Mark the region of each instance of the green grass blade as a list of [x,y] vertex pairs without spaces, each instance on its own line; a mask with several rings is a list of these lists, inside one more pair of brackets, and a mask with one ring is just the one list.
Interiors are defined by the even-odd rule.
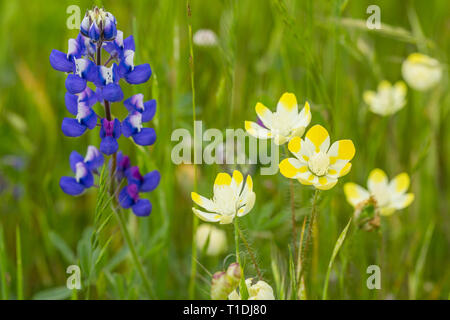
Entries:
[[1,292],[1,299],[4,300],[8,300],[8,289],[6,275],[6,270],[7,260],[5,247],[4,242],[4,237],[3,228],[1,224],[0,227],[0,270]]
[[22,250],[21,245],[20,228],[18,224],[16,227],[16,263],[17,289],[17,299],[22,301],[24,297],[23,292],[23,277],[22,256]]
[[325,300],[327,299],[327,295],[329,279],[334,261],[345,239],[352,220],[352,218],[350,218],[349,222],[341,233],[337,240],[333,250],[331,258],[328,265],[325,282],[323,289],[322,299]]

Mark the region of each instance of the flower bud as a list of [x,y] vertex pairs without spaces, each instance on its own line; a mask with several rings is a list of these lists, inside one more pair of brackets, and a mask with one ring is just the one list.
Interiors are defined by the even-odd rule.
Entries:
[[[248,290],[249,296],[249,300],[275,300],[275,299],[272,287],[264,281],[260,280],[253,284],[253,280],[254,279],[250,278],[245,281]],[[235,290],[229,294],[228,299],[231,300],[241,300],[240,294]]]
[[214,300],[226,300],[230,293],[238,287],[241,277],[241,271],[238,263],[233,263],[229,265],[228,270],[224,271],[217,272],[212,276],[211,293],[211,298]]
[[229,285],[228,287],[226,273],[222,271],[215,273],[212,278],[211,291],[211,299],[214,300],[225,300],[229,294],[228,289],[229,291]]
[[200,250],[203,250],[206,246],[206,254],[210,256],[216,256],[222,254],[226,250],[227,244],[226,234],[224,231],[217,228],[209,224],[203,224],[198,227],[196,234],[197,245]]
[[360,228],[366,231],[372,231],[378,229],[380,226],[380,210],[374,197],[370,197],[370,198],[362,202],[356,206],[354,214],[355,220],[356,225]]
[[94,7],[94,9],[87,11],[81,23],[80,28],[81,33],[85,36],[90,38],[93,42],[102,41],[109,41],[114,40],[117,34],[116,20],[114,16],[110,13],[106,11],[102,8]]

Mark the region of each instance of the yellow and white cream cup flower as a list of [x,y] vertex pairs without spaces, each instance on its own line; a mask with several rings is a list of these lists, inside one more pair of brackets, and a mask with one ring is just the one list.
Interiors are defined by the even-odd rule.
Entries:
[[271,112],[266,106],[259,102],[256,105],[255,110],[264,127],[252,121],[245,121],[245,129],[250,135],[260,139],[273,139],[275,144],[282,145],[287,142],[292,138],[297,136],[301,137],[304,133],[311,120],[311,113],[309,104],[306,101],[304,108],[298,113],[298,107],[297,100],[294,94],[290,93],[284,93],[277,104],[277,109],[275,112]]
[[407,173],[401,173],[389,182],[386,174],[383,170],[376,168],[371,171],[369,175],[367,184],[368,190],[354,183],[346,183],[344,186],[344,190],[347,200],[355,209],[359,204],[368,199],[372,196],[375,200],[377,206],[380,210],[380,214],[386,216],[393,214],[397,210],[403,209],[411,204],[414,199],[414,193],[406,193],[410,184],[410,179]]
[[330,137],[326,129],[320,125],[316,125],[309,129],[305,136],[304,140],[298,137],[293,138],[288,145],[289,151],[295,155],[295,158],[288,158],[283,160],[279,165],[281,174],[288,178],[296,179],[301,183],[305,185],[313,185],[316,189],[325,190],[331,189],[338,182],[338,178],[347,174],[351,168],[351,161],[355,153],[355,148],[352,140],[340,140],[335,142],[330,146]]
[[403,77],[409,86],[416,90],[421,91],[425,91],[433,87],[439,83],[441,79],[442,75],[442,68],[439,61],[426,55],[419,53],[411,53],[408,57],[402,64],[402,73]]
[[[245,281],[248,290],[249,296],[248,300],[275,300],[275,299],[272,287],[264,281],[260,280],[253,284],[252,283],[254,278],[250,278]],[[240,294],[235,290],[229,294],[228,299],[231,300],[241,300]]]
[[364,92],[363,97],[365,102],[369,107],[372,112],[379,115],[384,116],[392,115],[401,109],[406,105],[406,97],[407,89],[406,84],[402,81],[398,81],[393,85],[388,81],[384,80],[379,83],[377,92],[370,90]]
[[253,182],[250,175],[247,176],[245,183],[241,172],[235,170],[232,177],[227,173],[219,173],[215,179],[213,192],[214,192],[213,198],[210,200],[194,192],[191,193],[192,200],[198,205],[207,211],[203,211],[192,207],[193,212],[201,219],[208,222],[220,222],[220,224],[228,224],[232,223],[235,216],[241,217],[247,214],[254,206],[256,196],[253,190]]

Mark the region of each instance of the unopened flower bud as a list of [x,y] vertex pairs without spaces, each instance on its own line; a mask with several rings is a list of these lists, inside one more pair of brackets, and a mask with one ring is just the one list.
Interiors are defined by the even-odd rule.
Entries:
[[230,293],[238,287],[241,276],[241,271],[238,263],[233,263],[229,265],[226,271],[221,271],[214,274],[212,278],[211,291],[211,298],[214,300],[226,300]]
[[102,41],[109,41],[114,40],[117,34],[116,20],[114,16],[110,13],[106,11],[102,8],[94,7],[94,9],[87,11],[85,16],[82,21],[80,26],[80,30],[83,35],[90,38],[93,42]]
[[360,228],[366,231],[372,231],[378,229],[380,226],[380,211],[376,201],[373,196],[371,197],[356,206],[354,214],[355,220],[356,225]]

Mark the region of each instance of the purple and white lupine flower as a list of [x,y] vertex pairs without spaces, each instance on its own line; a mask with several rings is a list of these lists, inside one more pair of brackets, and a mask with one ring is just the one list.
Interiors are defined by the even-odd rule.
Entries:
[[133,45],[134,45],[134,43],[133,36],[130,36],[125,39],[123,39],[123,32],[119,30],[118,29],[116,38],[112,41],[110,41],[103,43],[103,48],[110,54],[112,59],[113,59],[118,63],[120,63],[120,61],[123,57],[123,53],[125,49],[125,46],[129,46],[131,40]]
[[119,119],[114,119],[113,121],[109,121],[106,119],[102,119],[101,121],[100,138],[101,136],[100,151],[106,155],[111,155],[117,152],[119,146],[117,140],[121,135],[121,125]]
[[140,192],[149,192],[154,190],[158,186],[161,177],[159,171],[155,170],[142,176],[140,172],[139,167],[133,165],[127,172],[128,184],[134,184],[138,186]]
[[81,33],[85,36],[90,38],[94,43],[100,40],[109,41],[114,40],[117,34],[117,22],[115,17],[110,13],[101,8],[96,7],[92,10],[88,10],[85,15],[81,23],[80,28]]
[[99,76],[98,81],[96,84],[99,88],[99,92],[103,99],[112,102],[118,102],[122,100],[124,96],[121,88],[119,84],[120,77],[119,77],[117,64],[114,63],[111,67],[99,66]]
[[96,93],[90,88],[86,86],[85,90],[77,94],[72,94],[68,92],[66,92],[65,97],[65,103],[66,107],[69,112],[70,113],[76,116],[78,112],[78,104],[82,103],[91,107],[97,103],[98,101],[98,97]]
[[69,137],[78,137],[84,134],[88,128],[91,130],[95,128],[97,124],[97,115],[89,105],[85,102],[78,102],[77,107],[76,114],[74,114],[77,118],[64,118],[62,124],[61,128],[64,134]]
[[124,78],[129,84],[140,84],[148,81],[152,73],[151,68],[149,64],[143,64],[135,66],[134,64],[135,46],[134,38],[132,35],[123,40],[123,43],[120,42],[120,38],[118,41],[111,42],[105,45],[105,50],[109,52],[113,58],[119,61],[118,70],[120,78]]
[[127,186],[122,189],[119,195],[119,202],[121,206],[125,209],[131,208],[133,212],[136,216],[142,217],[149,216],[152,210],[152,206],[151,202],[147,199],[140,199],[138,185],[132,184]]
[[143,115],[138,111],[133,111],[126,117],[122,123],[122,132],[124,136],[128,138],[132,137],[135,143],[143,146],[152,145],[156,140],[156,134],[154,128],[143,128]]
[[88,81],[95,82],[98,78],[98,72],[97,67],[94,62],[88,59],[82,58],[83,54],[86,53],[85,45],[80,42],[82,38],[78,37],[77,39],[70,39],[68,52],[67,54],[55,49],[50,53],[50,65],[56,70],[69,73],[66,79],[65,86],[69,93],[74,94],[82,92],[86,87]]
[[141,192],[149,192],[154,190],[158,185],[160,181],[160,176],[159,171],[155,170],[149,173],[144,176],[141,175],[138,167],[131,167],[128,171],[127,178],[128,176],[128,185],[122,189],[119,195],[119,201],[121,206],[126,209],[131,208],[134,214],[138,216],[146,216],[150,215],[152,208],[151,202],[147,199],[140,199],[139,194]]
[[83,158],[77,151],[73,151],[70,156],[70,166],[76,177],[69,177],[65,176],[60,179],[60,187],[66,194],[73,195],[78,195],[84,192],[84,190],[93,186],[94,184],[94,173],[98,173],[97,169],[103,165],[104,161],[103,155],[93,146],[89,146],[86,156]]
[[156,110],[156,100],[152,99],[144,102],[144,94],[135,94],[129,98],[124,101],[124,105],[130,113],[136,111],[142,114],[142,122],[146,122],[150,121],[154,117]]

